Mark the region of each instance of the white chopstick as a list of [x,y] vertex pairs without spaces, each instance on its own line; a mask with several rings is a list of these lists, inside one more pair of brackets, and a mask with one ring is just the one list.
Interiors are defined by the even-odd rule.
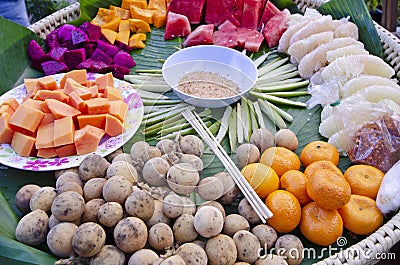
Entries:
[[272,217],[272,213],[265,204],[259,197],[254,190],[250,185],[243,177],[240,171],[236,166],[224,149],[216,139],[198,115],[198,114],[188,109],[181,112],[185,118],[209,146],[210,148],[220,160],[237,185],[249,202],[252,207],[259,217],[262,222],[265,223],[267,219]]

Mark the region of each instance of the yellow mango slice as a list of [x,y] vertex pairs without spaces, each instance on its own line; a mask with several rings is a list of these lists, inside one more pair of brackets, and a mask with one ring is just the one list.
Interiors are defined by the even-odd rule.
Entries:
[[159,28],[160,28],[166,25],[166,11],[160,10],[154,10],[153,13],[153,23],[154,27]]
[[129,9],[123,9],[123,8],[111,5],[110,6],[110,10],[113,10],[115,14],[115,16],[117,16],[121,18],[122,19],[128,19],[130,18],[130,14]]
[[140,8],[146,9],[147,7],[147,0],[122,0],[121,7],[121,8],[129,10],[131,6],[136,6]]
[[153,22],[153,18],[152,20],[153,14],[152,10],[150,10],[139,8],[135,6],[131,6],[130,10],[131,14],[131,17],[135,19],[140,19],[148,23],[148,24],[152,24]]
[[117,32],[109,29],[106,29],[102,28],[101,31],[102,34],[107,40],[109,42],[112,44],[114,44],[115,41],[117,36]]
[[151,30],[150,25],[146,22],[140,19],[129,19],[130,29],[132,32],[137,33],[146,33],[151,32]]
[[130,30],[130,24],[129,19],[123,19],[125,20],[121,20],[120,22],[118,31],[121,31]]
[[110,21],[100,26],[103,29],[109,29],[115,31],[117,31],[118,30],[121,19],[121,18],[116,16],[115,18]]
[[147,9],[158,10],[166,11],[167,10],[166,1],[164,0],[149,0],[149,2],[147,8]]
[[124,31],[120,31],[117,33],[116,40],[117,40],[127,45],[129,44],[130,30],[122,30]]
[[100,26],[105,24],[111,21],[115,18],[115,12],[112,10],[104,8],[99,8],[97,13],[95,17],[91,22],[95,25]]
[[141,49],[145,48],[145,46],[144,42],[146,39],[146,34],[142,33],[135,33],[137,34],[133,34],[129,40],[129,47],[133,48],[134,49]]

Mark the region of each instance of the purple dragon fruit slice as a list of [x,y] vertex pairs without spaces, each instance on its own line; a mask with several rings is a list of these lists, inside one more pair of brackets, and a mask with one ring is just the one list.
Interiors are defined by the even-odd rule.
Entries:
[[73,46],[74,45],[76,45],[84,43],[89,41],[89,39],[85,32],[78,28],[75,28],[72,32],[71,34],[72,38],[71,38]]
[[98,41],[97,42],[97,48],[101,50],[105,53],[111,58],[113,58],[118,51],[119,51],[118,47],[117,47],[106,42],[101,40],[100,40]]
[[124,43],[120,41],[117,41],[117,39],[114,43],[115,47],[116,45],[120,51],[122,50],[128,53],[131,53],[133,49]]
[[80,29],[84,32],[85,32],[89,39],[89,41],[93,41],[92,42],[99,40],[101,36],[101,29],[100,27],[89,22],[84,22],[83,24],[79,26]]
[[93,61],[89,59],[84,61],[77,66],[77,69],[85,69],[89,72],[98,73],[107,73],[110,69],[109,65],[106,64],[106,63],[99,61]]
[[84,48],[80,48],[80,49],[66,51],[64,54],[64,61],[70,70],[76,69],[78,65],[86,59],[86,56]]
[[89,59],[93,52],[96,48],[96,44],[94,43],[85,43],[83,46],[83,47],[85,50],[86,55],[86,59]]
[[131,55],[128,53],[124,51],[119,51],[114,57],[114,64],[124,67],[129,69],[135,66],[136,64]]
[[47,55],[53,60],[60,61],[64,61],[64,53],[69,49],[62,47],[54,47]]
[[90,60],[95,61],[100,61],[105,63],[109,65],[113,62],[113,59],[108,56],[108,55],[98,48],[96,48],[93,52],[90,58]]
[[28,55],[31,61],[31,66],[36,69],[40,71],[42,70],[41,64],[45,61],[47,56],[42,48],[35,40],[31,40],[27,48]]
[[62,43],[58,41],[57,34],[58,30],[56,29],[55,29],[46,36],[46,47],[48,51],[56,47],[61,47],[62,45]]
[[62,62],[53,60],[49,61],[47,61],[42,63],[41,65],[45,75],[51,75],[55,74],[69,71],[67,65]]
[[57,31],[57,37],[59,41],[63,43],[72,39],[72,30],[73,32],[76,28],[75,26],[68,24],[64,24],[60,26]]
[[123,67],[118,65],[111,65],[110,67],[111,73],[112,71],[113,76],[119,79],[124,79],[124,75],[128,75],[130,73],[130,69],[128,68]]

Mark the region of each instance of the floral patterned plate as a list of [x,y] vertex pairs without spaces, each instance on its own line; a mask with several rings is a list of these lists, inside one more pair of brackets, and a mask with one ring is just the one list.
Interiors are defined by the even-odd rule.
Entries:
[[[114,137],[104,136],[101,140],[99,145],[95,153],[104,157],[124,145],[137,131],[142,121],[144,110],[142,101],[140,97],[129,83],[114,78],[114,86],[120,90],[125,101],[128,105],[128,112],[124,124],[125,130],[123,134]],[[0,163],[4,165],[23,170],[41,171],[45,171],[65,169],[78,166],[81,162],[88,154],[58,158],[47,159],[36,157],[24,157],[16,154],[9,144],[0,144]],[[20,85],[4,94],[0,98],[0,102],[2,102],[8,98],[16,98],[18,102],[22,102],[22,98],[26,96],[26,89],[25,85]],[[88,80],[93,80],[100,74],[92,74],[88,73]],[[58,83],[63,76],[63,74],[52,75]]]

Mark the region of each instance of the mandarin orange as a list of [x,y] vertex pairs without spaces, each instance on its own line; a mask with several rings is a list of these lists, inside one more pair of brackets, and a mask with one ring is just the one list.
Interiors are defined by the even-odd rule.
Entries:
[[305,168],[304,173],[307,177],[309,177],[315,173],[315,172],[329,170],[334,172],[340,175],[343,175],[342,171],[332,162],[330,161],[320,160],[322,161],[317,161],[310,164]]
[[312,141],[303,148],[300,155],[300,160],[304,167],[306,167],[310,164],[316,161],[326,160],[331,161],[337,166],[339,161],[339,153],[337,148],[333,145],[327,142],[321,141]]
[[250,184],[250,185],[261,199],[265,199],[269,194],[279,188],[279,178],[275,171],[270,167],[266,165],[259,163],[254,163],[244,166],[241,172],[245,178]]
[[281,189],[291,192],[298,200],[301,206],[308,204],[311,200],[307,193],[306,187],[307,185],[308,179],[301,171],[295,170],[289,170],[282,175],[280,179],[280,185]]
[[342,235],[343,231],[343,221],[338,211],[336,210],[329,210],[321,207],[315,202],[311,202],[302,208],[302,214],[300,224],[300,230],[303,235],[310,241],[318,245],[327,246],[333,243]]
[[260,159],[260,163],[267,165],[274,169],[278,176],[282,176],[286,172],[290,170],[300,170],[300,161],[297,155],[292,151],[286,148],[282,147],[270,147],[264,151]]
[[352,193],[369,197],[376,200],[377,194],[384,176],[383,172],[377,168],[367,165],[353,165],[346,170],[344,174],[345,179],[347,180],[351,187]]
[[300,204],[295,196],[291,193],[287,191],[281,190],[277,190],[269,194],[265,202],[266,206],[270,209],[273,214],[273,217],[267,220],[267,224],[274,228],[277,232],[282,233],[288,233],[295,229],[298,225],[300,221],[301,217],[301,208]]

